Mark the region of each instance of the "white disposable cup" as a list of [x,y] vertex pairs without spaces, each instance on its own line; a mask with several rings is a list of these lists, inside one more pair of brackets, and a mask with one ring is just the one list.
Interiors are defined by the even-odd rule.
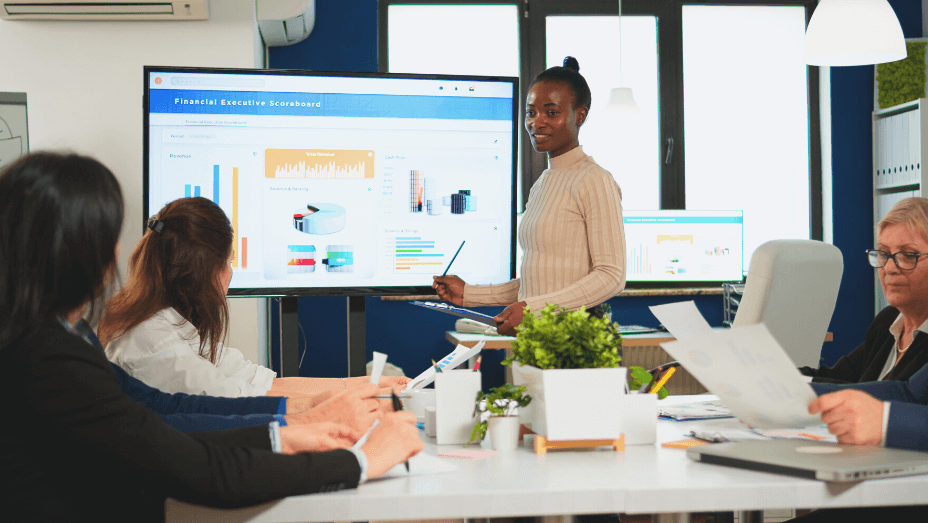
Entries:
[[425,414],[424,429],[426,436],[431,437],[436,437],[436,414],[435,407],[425,407]]
[[515,450],[518,446],[520,425],[518,416],[493,416],[488,419],[488,430],[491,446],[494,450],[501,451],[506,451]]
[[657,421],[657,394],[643,394],[632,393],[624,395],[622,402],[622,428],[625,438],[625,445],[643,445],[656,443]]
[[403,390],[402,397],[405,409],[415,414],[418,422],[424,422],[425,416],[425,411],[426,407],[434,407],[436,399],[435,389],[418,389],[414,390]]

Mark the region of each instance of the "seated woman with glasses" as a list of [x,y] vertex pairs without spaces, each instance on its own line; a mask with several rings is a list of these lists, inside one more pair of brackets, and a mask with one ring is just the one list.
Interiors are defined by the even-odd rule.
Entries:
[[928,260],[919,263],[921,257],[928,256],[928,199],[917,197],[900,200],[878,223],[878,248],[866,251],[870,265],[878,270],[881,286],[889,304],[876,317],[870,326],[863,343],[831,367],[825,366],[815,369],[808,367],[799,368],[804,375],[812,376],[814,382],[849,383],[886,380],[905,381],[928,362]]

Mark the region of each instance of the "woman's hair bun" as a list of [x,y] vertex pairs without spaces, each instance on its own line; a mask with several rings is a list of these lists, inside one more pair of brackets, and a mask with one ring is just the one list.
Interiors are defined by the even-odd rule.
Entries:
[[579,72],[580,67],[577,59],[571,56],[567,56],[563,61],[563,67]]

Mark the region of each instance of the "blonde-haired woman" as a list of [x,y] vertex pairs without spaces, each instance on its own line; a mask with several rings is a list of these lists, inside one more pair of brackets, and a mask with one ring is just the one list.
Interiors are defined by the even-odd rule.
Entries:
[[905,381],[928,363],[928,259],[922,259],[928,256],[928,199],[919,197],[902,199],[878,222],[878,240],[876,248],[866,251],[870,265],[877,269],[881,285],[889,305],[878,314],[870,326],[864,342],[853,351],[840,359],[833,367],[823,366],[817,369],[806,367],[800,369],[805,375],[813,376],[813,381],[844,383],[887,380]]

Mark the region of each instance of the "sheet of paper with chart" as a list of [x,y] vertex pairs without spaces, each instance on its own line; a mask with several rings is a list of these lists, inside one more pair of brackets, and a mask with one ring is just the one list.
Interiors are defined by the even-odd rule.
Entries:
[[816,395],[763,323],[720,331],[685,340],[662,343],[661,347],[672,356],[741,420],[754,428],[800,428],[822,424],[819,417],[808,414],[807,408]]

